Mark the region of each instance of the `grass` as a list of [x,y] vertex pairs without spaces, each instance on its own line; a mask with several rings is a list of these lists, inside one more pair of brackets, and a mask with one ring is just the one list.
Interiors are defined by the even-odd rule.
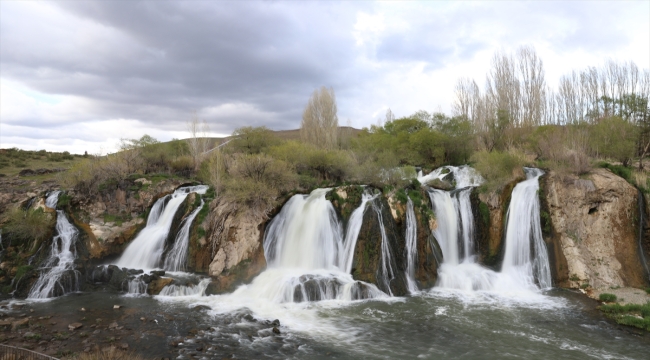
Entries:
[[120,226],[125,222],[132,220],[132,217],[128,214],[124,213],[120,214],[110,214],[106,213],[103,217],[104,223],[113,223],[117,226]]
[[[75,155],[64,152],[62,153],[48,152],[44,150],[33,151],[22,150],[15,148],[9,149],[0,149],[0,174],[10,177],[16,176],[22,170],[27,168],[35,170],[41,169],[69,168],[74,164],[85,158],[81,155]],[[56,173],[42,175],[24,177],[39,182],[56,178]]]
[[617,296],[613,294],[607,293],[603,293],[599,295],[599,300],[602,302],[616,302],[617,300]]
[[613,172],[615,174],[623,178],[630,183],[634,184],[634,182],[632,178],[632,169],[628,167],[626,167],[622,165],[615,165],[605,162],[600,162],[596,165],[601,168],[606,168]]
[[612,304],[602,305],[600,309],[619,324],[631,326],[650,331],[650,302],[643,305],[635,304],[619,305],[621,304]]

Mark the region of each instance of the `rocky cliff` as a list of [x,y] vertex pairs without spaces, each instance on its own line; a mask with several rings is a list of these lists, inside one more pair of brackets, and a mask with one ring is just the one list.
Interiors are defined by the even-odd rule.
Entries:
[[548,243],[555,249],[559,249],[566,260],[566,269],[561,259],[557,259],[554,265],[556,273],[556,285],[577,288],[586,288],[590,286],[596,289],[605,289],[625,286],[642,287],[647,285],[638,250],[638,242],[639,210],[637,204],[638,190],[623,179],[605,169],[596,169],[582,179],[576,176],[548,173],[542,189],[543,199],[547,206],[551,229],[546,229],[549,234]]

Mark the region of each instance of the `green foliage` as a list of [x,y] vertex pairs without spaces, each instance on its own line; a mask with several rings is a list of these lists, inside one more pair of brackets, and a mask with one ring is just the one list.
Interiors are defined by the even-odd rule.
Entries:
[[486,182],[485,186],[488,191],[493,191],[503,186],[507,183],[515,179],[523,176],[523,167],[527,162],[521,154],[514,152],[506,152],[494,151],[492,152],[484,151],[474,153],[472,160],[474,163],[474,168],[485,178]]
[[607,304],[600,307],[601,311],[607,314],[616,320],[620,324],[631,326],[633,326],[650,331],[650,302],[642,305],[638,304],[629,304],[625,305],[615,304]]
[[40,209],[31,209],[24,211],[18,208],[14,208],[7,211],[3,216],[3,234],[11,238],[13,242],[30,244],[35,241],[42,241],[50,234],[54,226],[54,217]]
[[398,202],[402,204],[406,204],[408,200],[408,197],[406,193],[405,189],[400,189],[396,191],[395,196]]
[[359,137],[352,142],[352,147],[356,152],[373,157],[375,161],[380,153],[387,152],[396,157],[397,163],[391,167],[399,165],[407,165],[424,166],[432,168],[442,165],[445,161],[445,142],[447,138],[443,133],[431,128],[427,122],[415,116],[388,121],[383,127],[372,126],[370,130],[361,133]]
[[599,300],[602,302],[616,302],[617,300],[617,296],[613,294],[609,293],[601,293],[599,296]]
[[262,152],[266,152],[271,146],[277,145],[280,141],[273,132],[264,126],[258,127],[253,127],[248,126],[244,127],[240,127],[233,132],[232,146],[229,148],[235,152],[240,152],[250,154],[258,154]]
[[625,167],[634,155],[636,148],[636,129],[633,124],[619,117],[608,117],[601,120],[592,127],[589,142],[592,151],[595,155],[614,159],[621,162]]
[[615,174],[621,177],[627,181],[631,183],[633,183],[632,176],[632,169],[629,168],[625,166],[620,165],[616,165],[610,164],[606,162],[598,162],[597,166],[602,168],[606,168],[613,172]]
[[490,212],[488,206],[484,202],[480,201],[479,202],[479,213],[482,220],[485,225],[489,225],[490,223]]
[[118,226],[122,226],[123,222],[127,222],[131,220],[132,218],[130,214],[123,212],[124,213],[116,214],[110,214],[106,213],[103,215],[103,219],[104,223],[113,223]]
[[540,212],[540,221],[542,229],[543,234],[550,234],[551,230],[551,221],[550,214],[543,210],[541,211]]
[[57,205],[58,208],[64,208],[68,206],[69,205],[72,198],[71,196],[64,192],[62,192],[59,196],[58,198]]
[[23,265],[18,267],[16,272],[15,279],[19,280],[23,278],[29,271],[33,270],[33,267],[30,265]]

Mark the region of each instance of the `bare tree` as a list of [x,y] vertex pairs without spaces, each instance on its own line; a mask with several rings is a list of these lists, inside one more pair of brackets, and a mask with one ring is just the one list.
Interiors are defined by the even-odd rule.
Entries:
[[205,120],[199,120],[198,116],[194,113],[191,120],[187,121],[187,129],[191,136],[187,140],[189,149],[193,162],[195,170],[198,170],[205,153],[208,151],[210,139],[208,137],[209,127]]
[[313,144],[320,148],[333,149],[338,145],[337,136],[338,121],[336,100],[334,90],[323,86],[313,92],[303,112],[303,116],[300,130],[301,138],[304,142]]

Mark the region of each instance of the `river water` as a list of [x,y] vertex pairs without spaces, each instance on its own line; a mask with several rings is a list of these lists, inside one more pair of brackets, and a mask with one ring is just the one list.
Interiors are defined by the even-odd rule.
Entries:
[[[89,310],[83,316],[104,318],[106,322],[115,315],[114,304],[122,305],[118,322],[134,332],[125,336],[132,349],[149,356],[169,356],[180,359],[199,358],[224,358],[317,359],[324,358],[347,359],[393,359],[397,358],[448,359],[647,359],[650,346],[650,337],[626,327],[620,327],[603,317],[595,308],[596,302],[572,291],[552,290],[543,295],[505,296],[489,293],[475,293],[436,290],[409,297],[349,302],[333,300],[310,303],[293,303],[273,304],[253,299],[248,303],[235,304],[236,295],[173,297],[130,297],[101,293],[72,294],[46,302],[29,304],[35,309],[34,317],[55,311],[62,315],[78,316],[82,305]],[[273,334],[271,321],[280,320],[279,335]],[[213,310],[191,309],[200,304],[209,305]],[[169,346],[175,340],[179,347]],[[97,314],[94,309],[105,309]]]

